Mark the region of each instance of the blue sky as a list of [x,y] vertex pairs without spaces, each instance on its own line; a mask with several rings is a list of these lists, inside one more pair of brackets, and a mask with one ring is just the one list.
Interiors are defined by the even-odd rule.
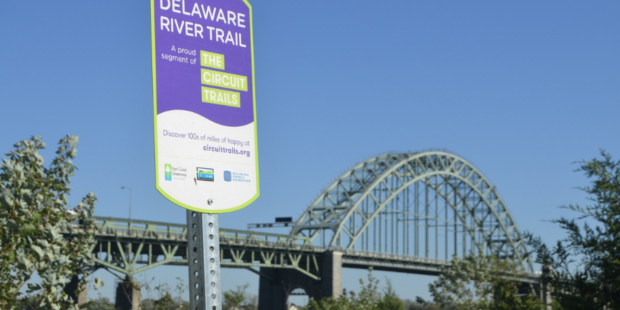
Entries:
[[[277,216],[298,216],[325,186],[356,163],[381,153],[445,149],[470,160],[496,186],[520,228],[534,232],[550,242],[563,237],[561,231],[546,221],[569,213],[556,207],[568,203],[586,203],[584,194],[574,188],[588,182],[572,162],[597,156],[600,147],[620,158],[618,119],[620,112],[620,39],[619,1],[275,1],[254,0],[253,5],[261,197],[243,210],[221,216],[221,227],[243,229],[251,222],[271,222]],[[55,143],[66,134],[80,135],[72,203],[91,190],[99,197],[95,215],[127,217],[130,194],[119,187],[133,187],[133,218],[183,223],[186,213],[155,190],[152,102],[150,22],[149,1],[103,1],[24,2],[12,1],[3,4],[0,14],[0,98],[2,109],[0,149],[6,153],[14,142],[41,134],[50,147],[44,154],[51,160]],[[391,278],[402,298],[427,297],[429,277],[380,273]],[[251,272],[223,269],[224,290],[249,282],[254,293],[258,290],[258,277]],[[143,275],[171,282],[178,276],[187,278],[186,268],[161,266]],[[363,271],[346,270],[343,286],[357,291]],[[107,283],[101,293],[113,297],[113,277],[97,272]]]

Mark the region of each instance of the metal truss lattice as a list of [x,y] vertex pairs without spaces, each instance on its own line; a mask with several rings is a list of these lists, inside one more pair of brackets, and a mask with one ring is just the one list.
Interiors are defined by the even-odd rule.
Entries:
[[464,256],[470,253],[489,255],[520,260],[525,268],[532,272],[533,266],[521,234],[508,209],[495,188],[476,167],[456,155],[439,150],[419,153],[389,154],[376,157],[355,166],[336,180],[306,209],[293,228],[290,237],[308,237],[313,245],[350,252],[380,253],[448,261],[453,255]]
[[[95,217],[96,223],[93,233],[96,241],[91,250],[91,256],[95,264],[95,268],[103,268],[109,271],[131,276],[142,271],[162,265],[186,266],[188,262],[187,257],[187,230],[186,225],[180,224],[113,218]],[[286,235],[227,229],[220,229],[220,252],[221,266],[231,268],[245,268],[256,273],[260,273],[255,269],[261,267],[296,270],[314,279],[320,279],[320,266],[318,258],[324,249],[316,249],[311,246],[308,238],[299,237],[292,239]],[[70,237],[84,232],[80,224],[70,224],[63,227],[61,231],[65,236]]]

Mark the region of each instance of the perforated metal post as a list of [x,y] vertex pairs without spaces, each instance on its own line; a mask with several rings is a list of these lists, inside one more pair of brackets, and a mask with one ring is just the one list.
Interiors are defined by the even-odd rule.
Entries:
[[218,214],[206,214],[189,210],[187,212],[188,234],[188,255],[190,294],[190,310],[222,310],[222,305],[220,262],[219,231]]

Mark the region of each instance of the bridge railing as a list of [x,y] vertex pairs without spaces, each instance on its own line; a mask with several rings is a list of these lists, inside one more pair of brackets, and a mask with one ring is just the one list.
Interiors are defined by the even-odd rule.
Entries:
[[[172,241],[183,240],[187,240],[187,229],[186,225],[180,224],[138,220],[129,221],[123,218],[103,217],[95,217],[96,222],[94,234],[98,236],[121,237],[143,239],[168,240]],[[311,248],[310,238],[304,237],[297,237],[291,238],[287,235],[228,229],[220,228],[220,242],[231,244],[262,246],[297,247]],[[78,223],[72,223],[62,228],[62,233],[73,234],[84,232]]]
[[452,263],[446,260],[434,259],[423,257],[412,256],[402,255],[398,255],[387,253],[378,252],[360,251],[341,249],[344,256],[352,257],[356,257],[375,258],[381,260],[387,260],[403,262],[412,262],[433,265],[442,266],[440,265],[448,266]]
[[288,235],[264,233],[259,233],[252,231],[225,229],[220,228],[220,241],[229,244],[233,243],[241,245],[270,246],[291,247],[314,248],[311,244],[310,239],[306,237],[296,237],[291,239]]

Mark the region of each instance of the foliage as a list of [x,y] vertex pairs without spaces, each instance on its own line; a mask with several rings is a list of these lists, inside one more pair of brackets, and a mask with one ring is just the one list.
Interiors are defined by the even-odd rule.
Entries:
[[417,296],[416,301],[412,301],[408,299],[404,300],[403,301],[404,308],[407,310],[458,310],[455,308],[441,308],[439,305],[431,303],[428,302]]
[[[93,193],[87,194],[73,210],[69,210],[67,200],[71,190],[69,183],[76,169],[71,162],[76,157],[78,137],[69,135],[60,140],[56,156],[49,167],[45,167],[43,158],[38,152],[46,147],[39,136],[16,143],[14,150],[6,154],[7,159],[3,159],[0,171],[0,309],[16,309],[19,303],[27,302],[33,307],[39,309],[77,309],[77,305],[71,305],[70,299],[62,290],[72,277],[77,276],[80,283],[77,293],[84,287],[92,262],[90,258],[90,248],[95,242],[91,230],[95,225],[92,216],[96,198]],[[60,232],[60,228],[76,221],[80,222],[80,228],[84,233],[71,239],[66,239]],[[42,280],[39,284],[28,282],[36,272]],[[21,289],[27,284],[25,294],[30,295],[37,294],[37,298],[24,298]]]
[[389,280],[388,281],[388,286],[384,295],[379,292],[379,280],[374,277],[372,273],[373,269],[370,267],[368,275],[368,284],[362,279],[360,279],[361,289],[359,295],[352,292],[347,293],[346,289],[341,296],[334,298],[326,298],[316,301],[311,299],[309,303],[310,309],[319,310],[400,310],[404,309],[404,305],[395,292]]
[[224,293],[224,299],[225,305],[224,307],[231,309],[235,309],[239,307],[245,301],[246,297],[246,290],[249,286],[249,283],[246,284],[241,286],[237,286],[237,287],[236,291],[230,290],[229,291]]
[[[582,160],[578,171],[582,171],[587,177],[592,179],[590,186],[579,188],[589,195],[588,199],[592,201],[592,205],[582,207],[576,204],[561,206],[562,208],[577,212],[579,216],[575,219],[561,218],[553,221],[568,233],[567,238],[558,242],[554,247],[547,247],[540,239],[527,232],[528,242],[536,254],[536,262],[552,268],[553,272],[549,273],[547,280],[551,282],[553,299],[559,303],[563,309],[600,309],[604,307],[611,309],[620,309],[620,235],[620,161],[613,162],[611,155],[601,150],[602,159],[595,158],[589,161]],[[576,221],[587,220],[580,227]]]
[[526,277],[517,261],[499,260],[496,256],[469,255],[464,259],[454,256],[450,266],[443,267],[440,277],[428,286],[434,302],[442,308],[455,308],[463,310],[494,309],[492,310],[509,309],[537,310],[541,309],[541,304],[536,296],[519,294],[519,278]]
[[105,297],[99,296],[99,298],[94,300],[90,300],[86,306],[85,308],[88,310],[116,310],[115,306],[114,308],[114,303],[109,300],[109,298]]
[[388,285],[382,299],[380,299],[377,305],[379,309],[405,310],[403,302],[397,295],[393,288],[391,281],[387,280]]
[[335,297],[324,298],[318,301],[318,302],[312,299],[310,299],[309,303],[310,309],[317,310],[347,310],[352,309],[352,302],[355,298],[355,294],[351,291],[350,296],[347,296],[346,290],[343,290],[343,294],[341,296],[334,298]]
[[235,290],[230,290],[224,293],[224,302],[223,309],[229,310],[240,309],[254,310],[258,309],[257,299],[258,299],[256,295],[249,295],[246,291],[250,284],[246,283],[245,285],[237,286]]
[[[171,289],[167,283],[162,284],[160,283],[151,290],[150,282],[152,282],[156,279],[153,277],[150,281],[146,281],[140,285],[146,290],[147,298],[141,301],[141,306],[142,310],[180,310],[189,309],[189,302],[185,301],[182,297],[186,287],[184,281],[179,277],[177,277],[177,283],[174,289],[177,293],[175,297],[172,296]],[[151,298],[152,291],[153,289],[158,293],[158,299]]]

